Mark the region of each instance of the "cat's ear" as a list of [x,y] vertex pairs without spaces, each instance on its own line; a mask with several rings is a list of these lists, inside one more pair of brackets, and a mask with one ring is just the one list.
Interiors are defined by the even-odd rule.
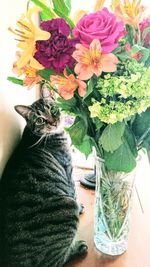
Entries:
[[21,105],[17,105],[14,107],[18,114],[19,113],[23,118],[27,119],[29,116],[30,111],[31,113],[31,108],[28,106]]
[[46,85],[43,85],[41,89],[41,96],[44,100],[45,99],[53,101],[52,100],[54,101],[55,100],[51,90],[49,88],[48,89]]

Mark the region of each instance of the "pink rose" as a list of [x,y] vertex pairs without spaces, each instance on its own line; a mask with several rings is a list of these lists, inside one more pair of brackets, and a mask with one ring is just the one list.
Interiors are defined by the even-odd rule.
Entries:
[[[144,19],[140,24],[140,25],[141,37],[144,31],[147,27],[150,27],[150,18],[146,18],[148,19]],[[144,39],[144,46],[147,47],[148,47],[148,46],[150,43],[150,32],[148,33],[147,34]]]
[[118,45],[118,43],[119,39],[125,35],[125,29],[124,24],[122,21],[118,21],[116,17],[113,13],[109,12],[107,8],[103,8],[101,11],[97,11],[97,12],[86,15],[83,16],[79,21],[76,26],[73,30],[73,36],[79,39],[80,43],[81,43],[88,48],[90,44],[94,39],[98,39],[100,41],[103,53],[109,53],[115,49]]

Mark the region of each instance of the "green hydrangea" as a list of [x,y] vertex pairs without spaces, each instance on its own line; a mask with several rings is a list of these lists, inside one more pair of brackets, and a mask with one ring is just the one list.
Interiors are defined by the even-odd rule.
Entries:
[[121,76],[118,76],[117,72],[113,75],[108,74],[98,80],[97,88],[101,96],[101,101],[94,100],[94,104],[89,107],[91,113],[91,117],[98,117],[102,121],[106,123],[115,123],[118,121],[122,121],[129,118],[137,113],[140,113],[146,110],[150,105],[150,68],[143,67],[143,64],[139,64],[138,62],[133,60],[134,61],[125,63],[123,67],[124,71]]

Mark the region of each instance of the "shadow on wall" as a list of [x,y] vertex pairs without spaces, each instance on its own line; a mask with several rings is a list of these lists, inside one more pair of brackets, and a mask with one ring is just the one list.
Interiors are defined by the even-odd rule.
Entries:
[[0,177],[1,177],[3,170],[8,159],[15,147],[20,138],[21,134],[21,128],[20,124],[15,115],[15,110],[14,112],[10,109],[8,109],[8,107],[5,102],[4,99],[3,95],[1,95],[0,100]]

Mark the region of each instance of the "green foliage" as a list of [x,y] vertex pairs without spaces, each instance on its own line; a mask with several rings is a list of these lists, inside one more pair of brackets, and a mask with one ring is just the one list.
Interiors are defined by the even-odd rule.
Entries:
[[29,2],[31,1],[32,2],[36,5],[40,7],[42,9],[41,16],[42,19],[45,20],[51,19],[55,17],[55,13],[53,11],[50,7],[50,6],[48,7],[42,2],[39,0],[30,0]]
[[69,16],[71,9],[71,1],[69,0],[52,0],[54,8],[55,13],[60,17],[64,18],[67,21],[71,28],[74,28],[74,24],[72,20],[69,17]]
[[125,138],[123,138],[123,142],[121,146],[116,150],[113,153],[109,152],[104,152],[104,157],[106,166],[108,169],[109,170],[118,171],[129,172],[133,170],[136,165],[136,159],[131,150],[130,146],[128,142]]
[[148,59],[150,55],[150,53],[149,49],[148,49],[144,47],[142,47],[136,44],[136,45],[133,46],[131,52],[133,54],[137,54],[135,53],[141,52],[142,56],[140,60],[139,59],[139,63],[145,63]]
[[55,73],[53,69],[43,69],[39,71],[40,76],[46,80],[49,81],[50,79],[50,75],[56,74]]
[[23,81],[24,80],[13,77],[7,77],[7,80],[12,82],[13,83],[20,85],[23,85]]
[[75,97],[70,98],[72,99],[66,100],[60,97],[58,97],[57,100],[59,107],[64,111],[69,114],[74,113],[72,114],[77,113],[77,101]]
[[109,152],[113,152],[118,148],[119,148],[122,143],[122,137],[124,133],[125,128],[125,124],[122,122],[118,122],[114,124],[111,124],[107,125],[102,134],[99,140],[100,143],[105,151]]
[[[116,150],[111,153],[111,152],[104,151],[104,157],[106,165],[106,166],[108,169],[109,170],[117,171],[130,172],[136,165],[137,150],[134,135],[132,131],[129,127],[127,124],[121,137],[122,143]],[[113,138],[114,138],[115,141],[115,135]],[[116,140],[117,142],[117,138],[116,136]]]
[[[127,176],[116,172],[106,171],[105,167],[102,170],[102,176],[100,180],[100,187],[101,199],[103,210],[102,216],[101,217],[101,221],[102,219],[104,225],[104,229],[106,230],[108,235],[112,237],[111,238],[115,239],[119,236],[124,222],[130,199],[131,188],[130,184],[125,177]],[[104,219],[104,213],[107,223],[107,227]]]
[[83,100],[84,100],[93,92],[95,85],[96,87],[97,80],[93,78],[92,78],[88,81],[87,86],[87,90],[85,96],[84,95]]
[[134,44],[134,38],[135,40],[134,35],[133,27],[127,24],[126,26],[127,36],[126,34],[127,38],[127,40],[131,46],[132,45]]
[[71,138],[72,142],[73,145],[78,146],[82,145],[82,143],[87,132],[87,127],[83,119],[78,117],[77,117],[74,123],[70,128],[66,128],[66,130],[69,134]]
[[93,145],[92,138],[87,135],[85,135],[83,139],[81,144],[77,144],[75,145],[78,150],[86,156],[86,158],[92,153],[92,149]]
[[149,26],[146,28],[145,29],[142,34],[142,45],[144,45],[144,40],[148,33],[150,33],[150,26]]
[[135,158],[136,158],[138,154],[137,151],[137,146],[134,134],[131,128],[127,125],[126,125],[123,138],[126,140],[129,146],[131,151]]
[[145,139],[144,139],[143,143],[143,147],[147,148],[146,149],[149,161],[150,164],[150,136],[149,136]]
[[66,16],[68,16],[70,14],[71,8],[71,1],[69,0],[52,0],[54,8],[54,11],[57,13],[61,13],[65,15]]
[[133,60],[122,64],[124,72],[124,74],[118,76],[118,73],[111,76],[110,74],[104,75],[104,77],[98,79],[97,88],[102,98],[98,101],[94,100],[92,105],[89,106],[90,113],[92,118],[97,117],[102,121],[109,124],[110,123],[112,124],[125,119],[129,118],[134,115],[142,112],[146,110],[150,105],[150,68],[146,68],[142,63],[140,65],[137,61]]
[[146,111],[140,114],[137,114],[134,121],[132,125],[132,129],[137,140],[137,146],[140,147],[144,147],[146,148],[149,159],[150,161],[150,109],[149,107]]

